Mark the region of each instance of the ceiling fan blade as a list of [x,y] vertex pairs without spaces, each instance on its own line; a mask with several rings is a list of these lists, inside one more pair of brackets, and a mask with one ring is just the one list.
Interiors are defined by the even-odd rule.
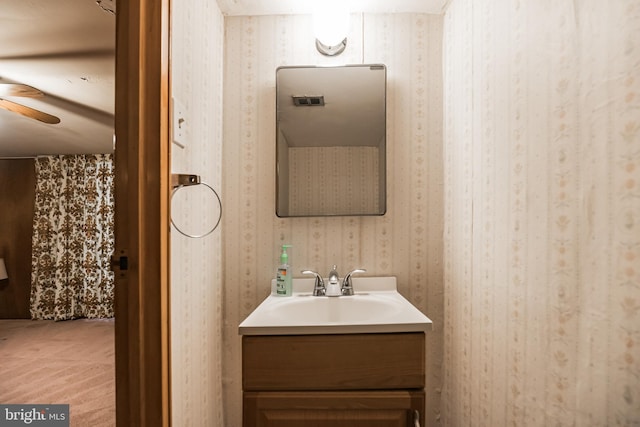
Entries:
[[0,99],[0,107],[9,111],[17,113],[30,118],[35,119],[48,124],[56,124],[60,123],[60,119],[54,116],[35,109],[18,104],[14,102],[3,99]]
[[45,94],[39,90],[33,87],[27,85],[21,84],[17,84],[5,83],[0,85],[0,96],[6,96],[29,97],[41,97]]

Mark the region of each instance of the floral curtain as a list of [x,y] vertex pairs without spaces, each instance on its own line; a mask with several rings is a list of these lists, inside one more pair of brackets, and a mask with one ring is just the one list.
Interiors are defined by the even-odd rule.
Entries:
[[114,277],[110,269],[109,262],[114,246],[114,208],[113,191],[114,175],[112,155],[72,155],[40,157],[35,160],[36,178],[36,188],[32,248],[32,270],[31,315],[32,319],[45,319],[64,320],[78,318],[98,318],[113,317],[113,303]]

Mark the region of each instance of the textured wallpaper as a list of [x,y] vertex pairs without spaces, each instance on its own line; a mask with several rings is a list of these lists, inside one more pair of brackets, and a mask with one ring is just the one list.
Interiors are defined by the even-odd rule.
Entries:
[[[356,267],[366,268],[369,275],[394,275],[398,277],[399,291],[434,321],[434,331],[427,333],[427,419],[433,424],[439,415],[443,332],[443,286],[442,243],[443,221],[442,107],[442,16],[409,14],[365,15],[353,14],[346,52],[335,58],[322,57],[315,49],[309,15],[244,17],[226,17],[225,22],[224,128],[223,158],[224,218],[224,369],[225,425],[236,426],[241,422],[241,377],[239,324],[268,294],[278,261],[279,245],[291,243],[290,259],[295,271],[310,268],[327,274],[332,264],[337,264],[341,276]],[[383,63],[388,67],[387,137],[388,211],[384,217],[278,218],[275,214],[275,69],[282,65],[340,64]]]
[[[222,343],[222,285],[221,228],[203,239],[189,239],[171,228],[171,367],[172,425],[181,427],[218,426],[228,425],[223,420],[221,365]],[[183,104],[186,112],[187,144],[185,149],[172,145],[171,172],[197,174],[205,182],[221,193],[223,37],[223,18],[215,2],[204,0],[172,0],[172,64],[171,73],[172,95]],[[178,226],[188,234],[203,234],[215,224],[219,210],[212,193],[200,186],[178,190],[172,202],[172,217]]]
[[[281,243],[292,243],[291,260],[295,269],[310,268],[326,272],[334,261],[342,274],[354,267],[366,267],[371,275],[397,275],[401,292],[434,320],[434,331],[427,335],[427,425],[439,425],[454,426],[634,426],[640,424],[640,361],[637,348],[640,337],[640,149],[640,1],[540,1],[452,0],[444,19],[444,117],[442,110],[442,17],[422,15],[355,15],[347,50],[338,58],[324,58],[314,50],[308,16],[229,17],[224,20],[213,2],[177,0],[173,8],[173,93],[181,98],[191,118],[187,149],[173,148],[172,170],[199,174],[217,189],[222,185],[224,255],[220,230],[203,240],[190,240],[172,231],[172,389],[175,425],[240,425],[241,413],[240,339],[236,327],[268,293]],[[282,65],[336,64],[382,62],[388,66],[388,213],[383,217],[303,218],[280,219],[275,216],[275,67]],[[179,202],[173,206],[175,217],[195,230],[212,219]]]
[[445,283],[443,424],[447,426],[639,426],[640,420],[640,181],[640,1],[632,0],[595,1],[545,0],[541,1],[453,0],[446,13],[444,26],[445,158]]
[[379,187],[379,147],[364,147],[289,147],[289,162],[290,166],[289,181],[289,214],[293,216],[304,216],[319,212],[331,215],[341,214],[358,215],[374,212],[380,212]]

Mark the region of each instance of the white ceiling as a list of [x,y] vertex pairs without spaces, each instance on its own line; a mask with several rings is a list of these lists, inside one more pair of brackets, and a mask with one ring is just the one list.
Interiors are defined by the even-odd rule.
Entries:
[[[115,68],[115,16],[106,9],[112,8],[113,0],[3,0],[0,9],[0,83],[20,83],[30,85],[45,93],[44,98],[5,98],[59,117],[61,122],[55,125],[48,125],[12,112],[0,109],[0,157],[24,157],[48,154],[102,153],[112,151],[114,111]],[[311,13],[313,0],[217,0],[224,15],[302,14]],[[443,13],[449,0],[342,0],[347,2],[352,12],[383,13]]]
[[50,125],[4,110],[0,110],[0,157],[17,157],[43,154],[94,153],[109,152],[112,148],[115,80],[114,76],[115,56],[115,16],[105,11],[93,0],[4,0],[0,9],[0,83],[20,83],[33,86],[45,93],[43,98],[6,97],[6,99],[55,115],[61,119],[60,124]]

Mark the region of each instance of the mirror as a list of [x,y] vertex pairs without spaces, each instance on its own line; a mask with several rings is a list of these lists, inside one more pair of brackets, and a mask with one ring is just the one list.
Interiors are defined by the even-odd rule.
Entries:
[[367,215],[383,215],[386,211],[386,66],[379,64],[332,67],[279,67],[276,71],[276,213],[279,217]]

